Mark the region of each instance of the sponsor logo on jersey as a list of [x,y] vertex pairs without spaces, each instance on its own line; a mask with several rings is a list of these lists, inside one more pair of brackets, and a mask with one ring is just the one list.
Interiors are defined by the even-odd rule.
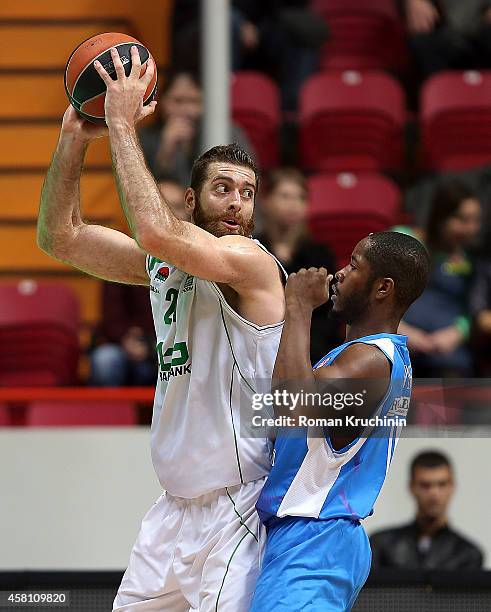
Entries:
[[386,416],[390,418],[391,417],[406,418],[408,412],[410,401],[410,397],[405,396],[401,396],[394,399],[390,409],[388,411]]
[[177,376],[181,376],[185,374],[191,374],[191,364],[180,366],[175,366],[171,367],[169,371],[160,371],[159,376],[160,380],[165,381],[169,381],[173,377]]
[[167,267],[163,267],[158,270],[155,279],[161,282],[165,281],[168,278],[169,274],[169,268]]
[[167,381],[173,377],[191,373],[191,363],[188,363],[190,356],[186,342],[178,342],[164,350],[164,342],[159,342],[157,345],[157,353],[159,364],[159,376],[160,380]]
[[190,275],[187,275],[182,291],[182,293],[190,291],[194,288],[194,276]]

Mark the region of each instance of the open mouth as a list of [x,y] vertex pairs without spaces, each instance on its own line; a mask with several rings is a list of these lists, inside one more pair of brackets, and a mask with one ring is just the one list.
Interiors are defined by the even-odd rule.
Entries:
[[227,219],[222,221],[229,229],[237,229],[241,226],[240,225],[236,220],[232,219]]

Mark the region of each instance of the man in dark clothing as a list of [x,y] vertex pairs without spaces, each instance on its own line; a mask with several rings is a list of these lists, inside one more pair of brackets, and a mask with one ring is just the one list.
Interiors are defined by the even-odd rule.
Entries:
[[416,456],[412,461],[411,470],[410,490],[417,504],[417,512],[415,520],[409,524],[375,533],[370,538],[372,553],[372,569],[384,568],[458,570],[474,570],[482,568],[483,558],[480,549],[449,527],[447,513],[449,502],[454,490],[453,472],[449,459],[439,452],[427,451]]
[[491,1],[484,0],[398,0],[402,4],[409,36],[409,43],[422,77],[426,78],[437,71],[452,69],[468,69],[489,67],[491,59],[490,53],[489,34],[491,26]]

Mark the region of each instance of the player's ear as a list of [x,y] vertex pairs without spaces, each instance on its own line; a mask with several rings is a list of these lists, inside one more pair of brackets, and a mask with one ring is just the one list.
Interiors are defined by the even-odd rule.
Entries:
[[192,214],[195,208],[196,202],[195,192],[193,188],[189,187],[188,187],[185,192],[184,196],[185,204],[185,209],[189,216],[192,216]]
[[385,277],[380,279],[377,291],[377,297],[380,299],[384,299],[393,294],[395,290],[395,285],[393,279],[389,277]]

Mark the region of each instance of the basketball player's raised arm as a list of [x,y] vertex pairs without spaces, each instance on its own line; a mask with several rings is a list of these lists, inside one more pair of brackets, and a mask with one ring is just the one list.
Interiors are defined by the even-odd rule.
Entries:
[[239,290],[243,287],[251,286],[258,287],[270,285],[273,277],[278,278],[277,268],[272,259],[267,255],[250,239],[237,235],[217,237],[191,223],[177,219],[163,198],[157,185],[146,164],[139,142],[135,127],[135,117],[141,111],[144,93],[153,75],[154,65],[152,61],[144,75],[140,75],[140,59],[137,51],[132,49],[132,68],[129,76],[125,77],[124,68],[117,53],[113,51],[112,57],[118,79],[113,80],[102,66],[95,64],[97,71],[106,84],[105,113],[109,131],[114,172],[122,206],[134,237],[143,250],[153,256],[170,263],[188,273],[203,279],[231,285]]
[[148,285],[148,278],[145,267],[145,254],[133,239],[120,232],[98,225],[86,224],[82,219],[80,209],[80,178],[87,147],[91,139],[104,135],[105,129],[99,126],[91,125],[81,119],[73,108],[69,106],[64,116],[60,138],[44,183],[41,196],[37,230],[38,246],[48,254],[85,272],[106,280],[130,284]]

